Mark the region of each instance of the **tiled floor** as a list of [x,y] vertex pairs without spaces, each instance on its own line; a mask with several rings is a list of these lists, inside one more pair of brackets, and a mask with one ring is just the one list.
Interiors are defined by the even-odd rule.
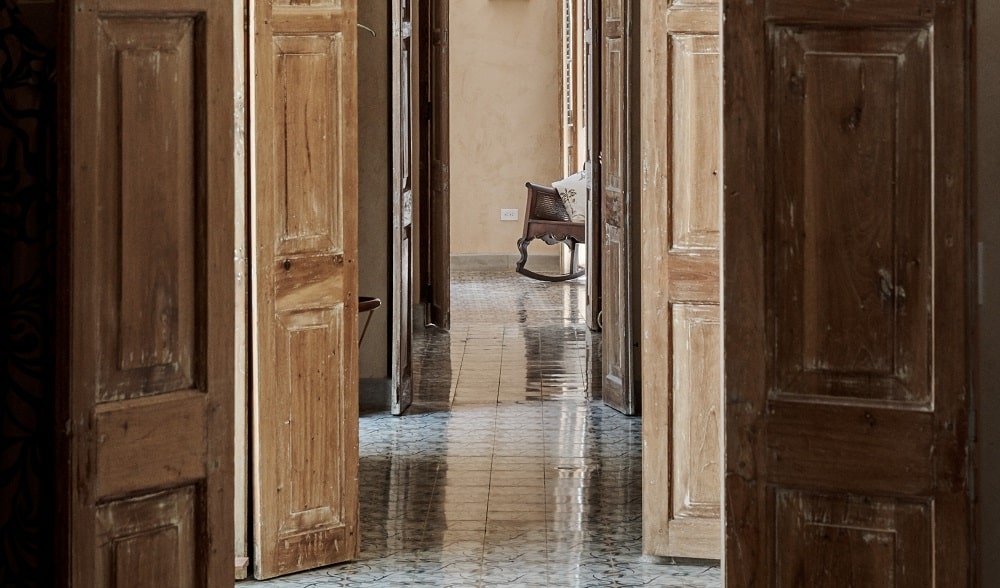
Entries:
[[589,365],[599,363],[599,340],[583,324],[585,289],[584,282],[543,283],[512,274],[463,273],[452,276],[452,331],[416,328],[414,406],[401,418],[372,413],[361,416],[361,560],[263,583],[245,582],[238,586],[304,587],[321,586],[566,586],[634,586],[715,587],[721,585],[718,565],[663,565],[642,560],[641,551],[641,420],[625,417],[602,404],[598,380],[589,378]]

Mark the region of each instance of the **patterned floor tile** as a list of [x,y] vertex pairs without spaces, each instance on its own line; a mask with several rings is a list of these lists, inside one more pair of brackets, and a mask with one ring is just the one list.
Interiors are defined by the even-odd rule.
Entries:
[[363,414],[359,422],[362,548],[361,560],[264,582],[240,582],[241,587],[430,586],[440,587],[535,586],[589,587],[642,586],[716,588],[722,585],[719,565],[663,565],[644,560],[641,551],[641,420],[623,416],[602,404],[599,379],[590,380],[591,366],[600,364],[600,340],[583,325],[585,285],[581,280],[544,284],[512,274],[453,273],[451,331],[416,327],[414,346],[414,404],[401,418],[382,413]]

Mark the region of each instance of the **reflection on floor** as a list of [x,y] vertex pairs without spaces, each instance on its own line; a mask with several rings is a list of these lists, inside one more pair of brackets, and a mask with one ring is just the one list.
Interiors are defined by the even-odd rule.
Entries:
[[546,284],[511,274],[463,273],[452,276],[452,331],[416,327],[414,406],[401,418],[380,414],[363,415],[360,422],[362,560],[262,583],[244,582],[238,586],[304,587],[310,586],[567,586],[639,586],[716,587],[722,585],[717,565],[661,565],[645,561],[641,557],[641,420],[622,416],[600,402],[600,381],[589,378],[591,362],[599,363],[599,336],[592,335],[583,324],[585,286],[582,280]]

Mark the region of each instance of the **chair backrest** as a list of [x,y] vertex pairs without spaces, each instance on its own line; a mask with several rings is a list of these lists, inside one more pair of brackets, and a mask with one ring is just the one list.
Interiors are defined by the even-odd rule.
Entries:
[[557,190],[553,188],[528,182],[526,186],[529,192],[528,213],[531,220],[571,222],[571,218]]

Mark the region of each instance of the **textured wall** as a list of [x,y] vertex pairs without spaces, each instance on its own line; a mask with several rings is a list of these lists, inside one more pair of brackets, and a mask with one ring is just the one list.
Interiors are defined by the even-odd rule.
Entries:
[[[0,367],[3,375],[0,391],[0,586],[48,585],[52,583],[54,476],[53,429],[54,418],[53,293],[54,190],[52,136],[55,118],[54,87],[49,76],[52,70],[51,53],[20,20],[15,2],[5,1],[0,8],[0,203]],[[54,16],[52,3],[47,14],[38,4],[36,14]]]
[[[522,232],[526,193],[524,182],[548,183],[561,178],[561,143],[560,102],[561,98],[560,1],[457,0],[450,2],[451,253],[516,253],[516,242]],[[500,208],[519,208],[519,222],[499,221]]]
[[[389,259],[391,247],[390,225],[391,181],[389,142],[389,62],[388,47],[391,40],[388,27],[389,11],[389,0],[360,0],[358,22],[375,31],[376,36],[361,28],[358,32],[359,154],[359,290],[360,295],[379,297],[384,304],[373,313],[371,323],[359,351],[359,377],[364,378],[388,378],[389,300]],[[363,327],[365,316],[361,316],[359,328]]]

